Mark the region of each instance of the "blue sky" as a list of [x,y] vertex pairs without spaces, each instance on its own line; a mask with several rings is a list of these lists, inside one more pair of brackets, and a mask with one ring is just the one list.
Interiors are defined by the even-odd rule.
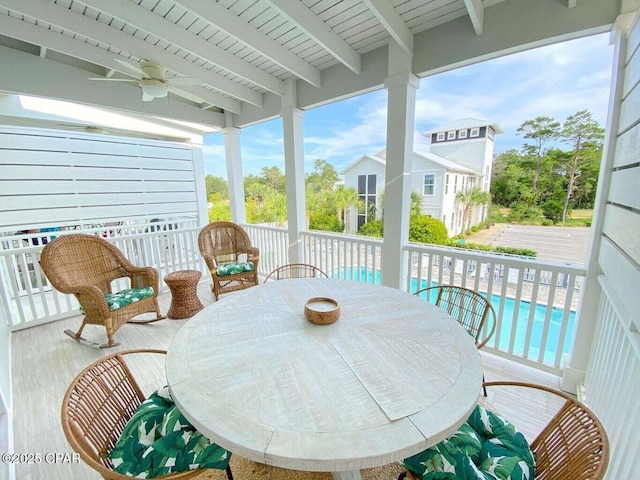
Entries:
[[[514,148],[519,150],[525,142],[515,131],[525,121],[540,116],[549,116],[561,121],[580,110],[588,108],[601,126],[605,127],[608,106],[613,53],[608,34],[601,34],[520,53],[421,79],[417,95],[414,139],[416,144],[429,145],[422,133],[455,120],[469,117],[491,121],[500,125],[505,133],[496,136],[495,153]],[[306,111],[304,121],[305,169],[310,172],[316,159],[321,158],[334,165],[339,172],[362,155],[374,153],[384,147],[386,135],[386,93],[385,89]],[[242,129],[241,142],[244,175],[259,174],[264,166],[277,166],[284,172],[282,122],[278,119]],[[222,133],[205,136],[204,155],[205,173],[226,177],[224,151]]]

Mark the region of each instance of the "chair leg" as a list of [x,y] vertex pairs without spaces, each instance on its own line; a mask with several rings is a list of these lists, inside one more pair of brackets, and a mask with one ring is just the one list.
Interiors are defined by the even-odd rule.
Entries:
[[226,473],[228,480],[233,480],[233,476],[232,474],[231,467],[228,465],[226,468]]
[[95,342],[90,341],[86,339],[80,335],[80,331],[74,333],[72,330],[68,329],[63,332],[75,340],[79,343],[92,348],[101,349],[109,348],[121,345],[119,342],[115,342],[104,344],[99,344]]
[[406,471],[404,471],[398,476],[398,480],[402,480],[406,479],[407,475]]

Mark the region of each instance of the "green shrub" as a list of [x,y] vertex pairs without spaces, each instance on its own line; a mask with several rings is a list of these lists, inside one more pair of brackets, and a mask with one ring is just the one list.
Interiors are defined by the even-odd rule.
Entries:
[[446,226],[439,220],[425,215],[412,215],[410,219],[409,232],[409,241],[413,242],[440,245],[446,245],[449,240]]
[[551,197],[542,203],[541,207],[545,218],[553,221],[553,223],[557,223],[561,221],[564,207],[564,194],[560,191],[556,191]]
[[500,253],[523,256],[532,257],[537,257],[537,252],[531,249],[505,246],[493,246],[493,251]]
[[541,221],[542,211],[539,207],[529,205],[525,203],[517,203],[512,205],[512,207],[507,218],[509,222],[516,223],[527,224],[538,223]]
[[458,243],[455,241],[450,241],[447,245],[458,248],[468,249],[469,250],[485,251],[489,252],[492,251],[492,246],[490,245],[474,243]]
[[230,221],[231,219],[230,205],[228,201],[223,201],[215,204],[208,210],[208,216],[209,222],[222,221]]
[[319,212],[315,213],[316,212],[310,214],[309,221],[309,229],[342,233],[344,230],[344,224],[338,220],[337,216],[332,214],[328,214]]
[[362,225],[358,231],[359,234],[367,236],[374,237],[383,238],[383,220],[372,220]]

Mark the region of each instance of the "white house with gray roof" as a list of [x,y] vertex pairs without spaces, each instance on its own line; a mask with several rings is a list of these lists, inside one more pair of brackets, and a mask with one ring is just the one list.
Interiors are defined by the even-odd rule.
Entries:
[[[415,150],[412,157],[411,191],[419,192],[422,197],[421,205],[423,214],[439,219],[446,225],[450,236],[463,232],[463,205],[456,199],[458,192],[477,186],[484,191],[489,191],[495,134],[503,132],[497,124],[481,120],[465,118],[424,133],[430,140],[429,151]],[[355,233],[365,222],[381,217],[382,197],[386,183],[385,175],[386,149],[377,153],[360,157],[343,171],[345,186],[356,188],[363,205],[358,211],[350,212],[346,221],[346,232]],[[486,218],[487,208],[477,206],[472,214],[471,225],[476,225]]]

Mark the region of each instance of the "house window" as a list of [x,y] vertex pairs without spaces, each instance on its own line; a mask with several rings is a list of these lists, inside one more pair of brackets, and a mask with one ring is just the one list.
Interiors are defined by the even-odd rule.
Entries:
[[466,192],[466,181],[467,177],[466,176],[462,176],[461,185],[461,191]]
[[455,212],[453,212],[452,215],[451,219],[450,230],[452,230],[453,232],[455,225]]
[[456,136],[456,132],[455,131],[451,131],[447,133],[447,139],[450,140],[455,140]]
[[457,193],[457,189],[458,175],[454,175],[454,179],[453,192],[454,194]]
[[470,137],[478,137],[480,133],[479,128],[472,128],[470,131]]
[[444,141],[445,139],[445,134],[444,132],[440,132],[438,133],[437,134],[437,141]]
[[467,130],[459,130],[458,133],[458,138],[461,139],[467,138]]
[[358,175],[358,194],[360,202],[360,205],[357,217],[357,227],[358,229],[367,222],[375,219],[376,209],[376,198],[377,174],[366,174],[364,175]]
[[434,195],[435,187],[435,175],[431,174],[425,174],[424,176],[423,191],[423,195]]
[[448,194],[449,184],[449,174],[446,174],[445,179],[445,192],[444,190],[445,195]]

